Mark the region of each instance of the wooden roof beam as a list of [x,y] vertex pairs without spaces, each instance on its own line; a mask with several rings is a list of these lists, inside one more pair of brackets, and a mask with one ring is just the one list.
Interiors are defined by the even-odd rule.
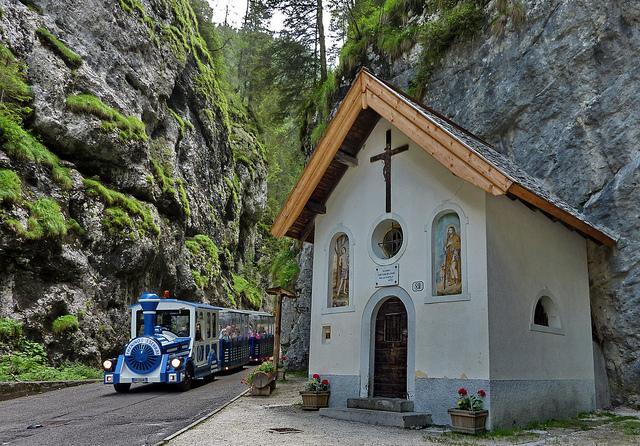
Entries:
[[341,150],[339,150],[336,155],[335,160],[340,163],[349,167],[356,167],[358,166],[358,162],[357,158]]
[[306,203],[305,208],[306,210],[314,214],[326,214],[326,207],[324,204],[311,200],[310,200]]

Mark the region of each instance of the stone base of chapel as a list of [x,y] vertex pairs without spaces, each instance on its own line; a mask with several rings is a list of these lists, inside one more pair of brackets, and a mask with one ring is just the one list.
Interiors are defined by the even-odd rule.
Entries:
[[[447,409],[454,407],[458,389],[463,386],[471,393],[483,388],[487,394],[484,407],[489,410],[488,429],[516,427],[521,427],[531,422],[574,417],[580,413],[595,410],[595,384],[593,380],[573,380],[569,379],[547,380],[489,380],[434,378],[416,378],[415,382],[414,413],[429,414],[434,425],[450,425],[450,419]],[[347,399],[360,397],[360,377],[356,375],[332,375],[324,374],[323,378],[329,379],[331,383],[331,396],[329,402],[329,408],[347,410]]]

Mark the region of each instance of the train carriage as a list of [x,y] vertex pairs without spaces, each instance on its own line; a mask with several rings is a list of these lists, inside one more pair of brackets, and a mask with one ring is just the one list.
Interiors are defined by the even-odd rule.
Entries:
[[221,368],[226,371],[241,367],[249,363],[249,313],[239,310],[225,309],[220,312],[219,318],[220,324],[220,333],[219,331]]
[[268,313],[252,311],[249,314],[249,326],[250,330],[249,337],[249,358],[250,362],[261,362],[267,360],[273,356],[274,332],[274,316]]

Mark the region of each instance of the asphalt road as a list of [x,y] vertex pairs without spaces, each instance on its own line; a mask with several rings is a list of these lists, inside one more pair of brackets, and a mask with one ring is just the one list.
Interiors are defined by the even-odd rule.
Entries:
[[223,376],[217,376],[213,382],[197,382],[192,389],[186,392],[180,392],[169,386],[156,384],[134,385],[129,394],[117,394],[110,385],[90,384],[58,390],[42,394],[0,402],[0,445],[62,445],[66,446],[85,445],[153,445],[169,435],[183,428],[229,401],[247,388],[240,381],[247,374],[246,370]]

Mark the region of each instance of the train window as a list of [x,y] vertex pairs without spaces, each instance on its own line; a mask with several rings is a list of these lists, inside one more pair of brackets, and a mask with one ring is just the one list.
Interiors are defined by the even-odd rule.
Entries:
[[212,336],[215,337],[217,332],[216,325],[216,313],[211,313],[211,320],[210,324]]
[[198,341],[202,341],[202,325],[204,318],[203,319],[203,314],[200,310],[199,312],[198,310],[197,315],[196,329],[195,336],[195,340]]
[[206,325],[207,329],[206,331],[207,335],[207,339],[210,339],[211,337],[212,332],[211,331],[211,313],[209,312],[207,312],[207,320]]
[[[190,311],[187,309],[183,309],[179,310],[160,310],[156,311],[155,326],[161,327],[162,331],[169,332],[178,337],[188,337],[190,334]],[[144,331],[144,317],[142,311],[136,311],[136,335],[141,336]]]

